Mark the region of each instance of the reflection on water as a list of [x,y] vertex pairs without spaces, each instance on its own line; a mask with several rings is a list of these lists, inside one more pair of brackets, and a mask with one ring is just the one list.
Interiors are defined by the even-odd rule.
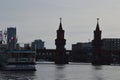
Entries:
[[93,75],[95,80],[103,80],[103,77],[101,72],[102,68],[102,66],[93,66]]
[[65,66],[66,65],[56,65],[55,74],[55,80],[65,80],[65,68],[64,70]]
[[37,67],[37,71],[33,72],[29,71],[0,71],[0,80],[120,80],[120,66],[93,66],[89,64],[71,64],[63,65],[47,64],[37,64],[36,69]]
[[[69,76],[66,74],[66,65],[56,65],[56,69],[55,69],[55,80],[70,80],[67,77]],[[93,78],[92,79],[88,79],[88,80],[103,80],[103,76],[102,76],[102,73],[101,73],[102,71],[101,71],[102,70],[102,66],[93,66],[91,68],[92,69]],[[90,75],[87,75],[86,74],[84,75],[84,72],[83,73],[82,72],[80,72],[81,70],[79,71],[80,68],[82,67],[78,67],[78,68],[76,68],[77,71],[79,71],[78,73],[78,76],[80,76],[78,79],[78,80],[83,80],[87,78],[81,78],[86,76],[86,77]],[[75,72],[73,71],[73,74],[76,74],[77,72]],[[87,70],[83,70],[87,72]],[[77,78],[73,78],[77,80]],[[90,73],[89,70],[88,73]],[[90,65],[88,65],[90,67]],[[80,65],[83,66],[83,65]],[[80,75],[83,75],[83,76]],[[78,69],[78,70],[77,69]],[[72,70],[71,71],[72,71]],[[73,76],[74,77],[74,76]]]

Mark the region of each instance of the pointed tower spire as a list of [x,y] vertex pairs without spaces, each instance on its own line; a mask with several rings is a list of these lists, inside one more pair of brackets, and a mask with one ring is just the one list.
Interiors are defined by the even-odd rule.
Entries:
[[60,16],[60,21],[59,30],[63,30],[62,27],[62,18]]
[[97,22],[96,31],[100,31],[99,24],[99,18],[97,18]]
[[99,25],[99,18],[97,18],[97,23],[96,28],[94,32],[94,39],[101,40],[101,31]]

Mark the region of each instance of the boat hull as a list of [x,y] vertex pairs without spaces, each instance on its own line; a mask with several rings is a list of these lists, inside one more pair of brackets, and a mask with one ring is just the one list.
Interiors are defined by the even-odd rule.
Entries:
[[8,71],[36,71],[35,65],[27,64],[28,65],[24,64],[7,64],[9,65],[5,65],[4,69]]

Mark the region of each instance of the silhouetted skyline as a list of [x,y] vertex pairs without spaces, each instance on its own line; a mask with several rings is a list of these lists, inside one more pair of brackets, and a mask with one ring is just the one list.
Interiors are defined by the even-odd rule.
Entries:
[[66,44],[66,48],[69,49],[71,48],[71,44],[73,44],[77,42],[85,42],[89,40],[93,40],[93,30],[95,29],[96,25],[96,18],[100,18],[100,21],[99,21],[101,29],[103,32],[102,37],[107,37],[107,38],[111,37],[113,38],[115,37],[120,38],[120,21],[119,23],[120,12],[119,7],[120,9],[120,4],[119,6],[120,1],[116,0],[99,0],[101,1],[95,0],[90,1],[78,0],[53,0],[22,0],[18,1],[14,0],[1,0],[0,3],[0,29],[4,30],[8,27],[13,27],[15,26],[17,28],[18,42],[23,43],[29,43],[35,40],[36,39],[43,39],[41,40],[45,41],[45,47],[48,48],[55,49],[55,45],[54,40],[56,37],[56,29],[58,28],[59,24],[59,18],[62,17],[62,21],[64,30],[66,31],[65,36],[65,37],[67,40]]

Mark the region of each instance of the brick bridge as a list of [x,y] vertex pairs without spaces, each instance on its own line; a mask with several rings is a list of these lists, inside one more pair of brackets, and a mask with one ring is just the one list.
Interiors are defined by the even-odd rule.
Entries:
[[[56,53],[56,50],[54,49],[37,49],[36,52],[36,59],[37,61],[41,60],[54,61]],[[66,50],[66,53],[69,57],[69,55],[71,52],[71,50]]]

